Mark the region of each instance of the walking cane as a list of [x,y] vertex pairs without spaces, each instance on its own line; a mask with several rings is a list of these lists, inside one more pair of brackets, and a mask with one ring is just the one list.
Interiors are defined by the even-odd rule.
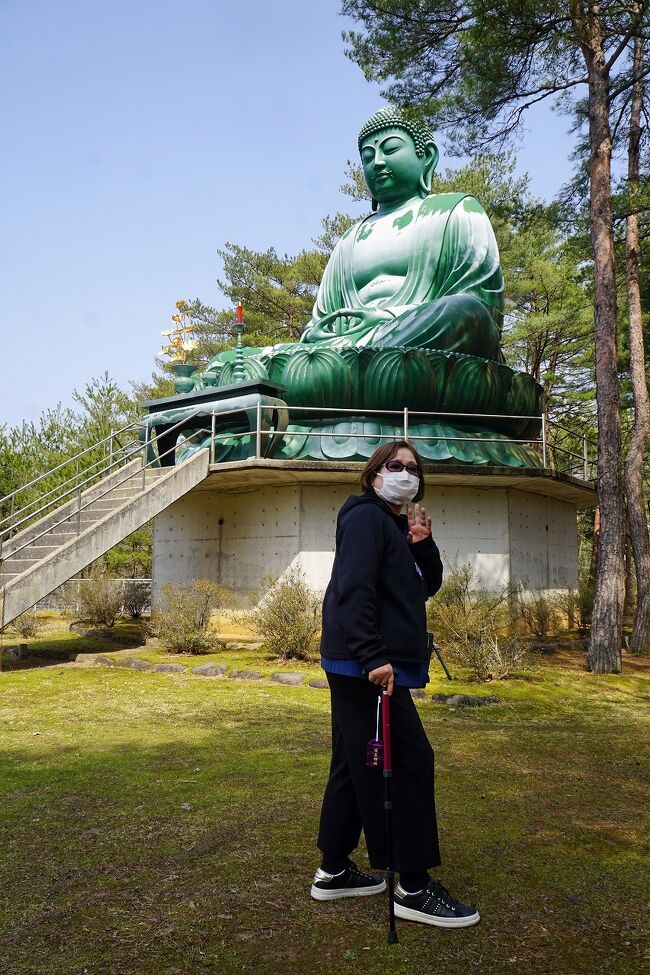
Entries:
[[391,740],[390,711],[390,696],[386,688],[382,688],[381,698],[382,710],[383,767],[384,791],[384,800],[387,852],[387,878],[389,905],[389,917],[388,944],[398,944],[398,938],[395,921],[394,900],[394,870],[392,836],[393,831],[392,812],[393,808],[392,799],[392,763]]

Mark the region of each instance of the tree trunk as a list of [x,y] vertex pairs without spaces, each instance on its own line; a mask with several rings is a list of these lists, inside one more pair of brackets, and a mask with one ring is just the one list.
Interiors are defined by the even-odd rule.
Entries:
[[596,673],[621,672],[622,609],[624,597],[623,520],[624,502],[621,481],[621,437],[616,324],[616,283],[611,201],[611,164],[612,142],[609,119],[609,74],[606,66],[600,6],[592,1],[588,7],[583,46],[588,76],[588,107],[590,150],[590,209],[592,249],[594,262],[595,300],[596,397],[598,421],[598,493],[601,521],[595,596],[588,659],[589,669]]
[[[650,404],[646,379],[640,292],[639,259],[639,221],[637,213],[630,213],[627,219],[626,238],[626,268],[630,365],[635,417],[625,465],[625,488],[637,583],[637,602],[633,630],[629,646],[631,653],[647,653],[650,649],[650,544],[643,487],[643,455],[650,436]],[[643,99],[643,83],[641,76],[643,65],[643,40],[637,36],[634,48],[634,82],[631,106],[628,155],[629,210],[633,210],[639,191],[640,164],[641,118]]]

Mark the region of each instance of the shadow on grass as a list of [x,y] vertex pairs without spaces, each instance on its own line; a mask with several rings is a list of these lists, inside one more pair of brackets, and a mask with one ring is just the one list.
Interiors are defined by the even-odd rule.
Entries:
[[[328,758],[329,717],[323,692],[221,681],[201,686],[149,675],[76,671],[73,685],[65,675],[31,687],[31,698],[14,683],[12,726],[2,753],[5,829],[1,889],[7,905],[1,970],[8,975],[159,975],[202,972],[318,973],[351,970],[362,975],[517,971],[527,975],[632,972],[639,957],[642,934],[628,907],[642,897],[640,858],[642,791],[638,751],[629,745],[642,726],[595,724],[577,712],[564,719],[565,738],[519,721],[505,726],[496,714],[447,715],[428,707],[420,711],[437,754],[439,803],[445,866],[441,877],[456,894],[476,901],[485,919],[478,928],[456,933],[400,924],[400,947],[385,946],[385,902],[382,897],[318,904],[309,900],[308,887],[317,856],[314,841]],[[43,694],[42,716],[34,711],[34,694]]]

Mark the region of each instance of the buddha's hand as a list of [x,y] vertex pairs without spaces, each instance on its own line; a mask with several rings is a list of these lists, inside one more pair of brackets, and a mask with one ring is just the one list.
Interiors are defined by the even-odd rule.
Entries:
[[310,341],[342,337],[359,336],[364,334],[377,325],[394,319],[393,313],[382,308],[342,308],[323,317],[307,326],[301,340]]
[[418,504],[416,504],[407,510],[408,532],[407,540],[409,544],[414,544],[426,538],[431,534],[432,526],[432,518],[426,514],[426,509]]

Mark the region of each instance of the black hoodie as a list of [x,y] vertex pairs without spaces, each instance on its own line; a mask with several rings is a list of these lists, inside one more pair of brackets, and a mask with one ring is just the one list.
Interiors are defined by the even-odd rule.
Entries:
[[337,659],[356,659],[366,672],[389,663],[426,664],[428,660],[425,606],[427,598],[437,593],[442,581],[442,564],[437,546],[430,536],[413,545],[407,542],[408,527],[406,515],[394,515],[389,506],[373,491],[348,498],[339,512],[336,535],[336,550],[331,579],[324,597],[321,656]]

